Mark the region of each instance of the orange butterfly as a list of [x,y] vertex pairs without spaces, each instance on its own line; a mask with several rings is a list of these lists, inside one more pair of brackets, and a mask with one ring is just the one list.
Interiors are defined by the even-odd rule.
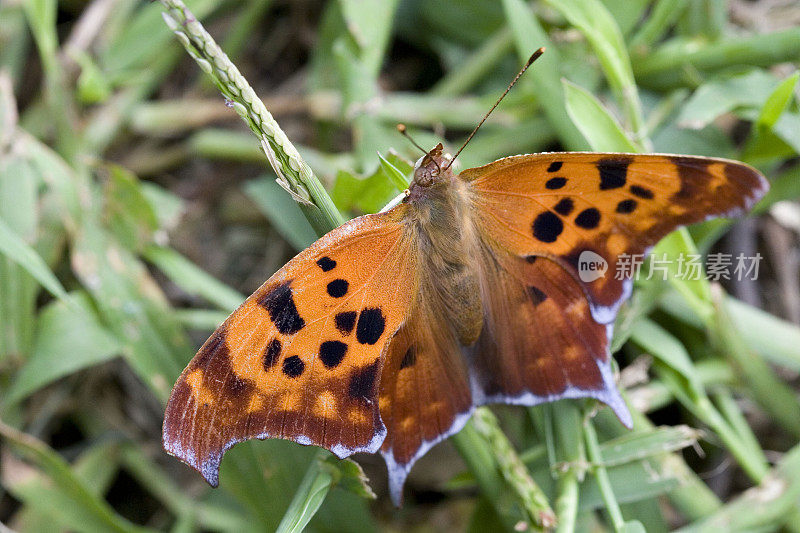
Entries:
[[[612,375],[609,341],[616,312],[631,290],[632,281],[615,279],[615,267],[621,254],[642,254],[676,227],[713,217],[741,215],[768,190],[767,181],[753,168],[730,160],[686,156],[573,152],[512,156],[453,175],[452,161],[440,144],[417,161],[411,186],[394,207],[349,221],[301,252],[261,286],[214,332],[181,375],[169,399],[163,429],[164,448],[199,471],[215,487],[222,454],[236,442],[276,437],[325,447],[342,459],[356,452],[381,452],[387,463],[393,500],[399,504],[405,479],[412,466],[431,446],[460,430],[476,406],[491,403],[533,405],[565,398],[595,398],[611,407],[623,424],[632,426],[631,416],[616,387]],[[577,269],[580,254],[589,250],[608,262],[610,275],[583,282]]]

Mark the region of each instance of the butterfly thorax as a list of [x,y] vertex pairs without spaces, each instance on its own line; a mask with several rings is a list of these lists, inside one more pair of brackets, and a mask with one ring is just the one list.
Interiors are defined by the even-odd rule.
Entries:
[[448,166],[451,161],[448,156],[442,155],[443,148],[441,143],[417,162],[413,181],[410,187],[407,202],[412,208],[409,213],[410,228],[418,245],[419,262],[426,267],[420,271],[420,299],[427,301],[435,313],[444,313],[462,345],[471,345],[477,340],[482,328],[482,307],[477,260],[480,255],[480,243],[470,208],[471,202],[468,190],[463,181],[456,177]]

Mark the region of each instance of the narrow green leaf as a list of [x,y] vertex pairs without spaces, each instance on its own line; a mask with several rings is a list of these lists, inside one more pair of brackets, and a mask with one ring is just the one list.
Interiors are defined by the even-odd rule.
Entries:
[[307,471],[287,511],[277,529],[277,533],[301,533],[322,504],[328,492],[334,483],[334,477],[332,469],[323,465],[324,458],[327,452],[320,451]]
[[695,445],[702,435],[700,431],[685,425],[659,427],[646,431],[640,431],[626,434],[620,437],[602,443],[601,448],[603,460],[606,466],[614,466],[643,459],[668,452],[678,451],[684,448]]
[[701,264],[697,274],[691,272],[690,261],[702,262],[702,258],[687,229],[681,228],[668,235],[657,244],[650,258],[651,262],[660,262],[659,268],[664,268],[665,272],[655,276],[665,276],[669,282],[687,301],[701,317],[708,317],[714,312],[711,305],[710,286],[709,282],[705,275],[705,271]]
[[571,119],[589,143],[593,150],[603,152],[638,152],[642,150],[630,140],[629,140],[617,122],[594,96],[584,89],[567,80],[562,80],[566,100],[566,108]]
[[391,35],[393,18],[399,0],[339,0],[347,27],[361,51],[361,58],[372,77],[376,77],[381,66],[386,46]]
[[11,229],[4,221],[0,218],[0,252],[22,267],[55,297],[68,302],[68,297],[64,288],[38,253]]
[[15,377],[4,401],[6,405],[15,403],[34,391],[62,377],[84,368],[109,360],[119,354],[122,348],[119,340],[101,325],[86,294],[81,292],[69,294],[74,305],[67,305],[62,301],[52,302],[41,311],[36,331],[34,346],[30,358]]
[[381,169],[397,189],[401,191],[407,189],[410,183],[409,178],[390,162],[379,153],[378,155]]
[[[735,326],[748,346],[766,359],[773,363],[795,371],[800,371],[800,352],[797,348],[800,344],[800,327],[785,321],[766,312],[731,297],[727,297],[725,304]],[[700,328],[704,327],[704,321],[686,305],[686,301],[675,293],[667,293],[660,299],[660,305],[662,309],[671,315]]]
[[679,373],[698,394],[703,388],[697,380],[697,376],[694,370],[692,361],[684,345],[676,338],[655,322],[648,319],[642,319],[636,323],[632,330],[631,339],[651,354]]
[[85,531],[141,532],[150,530],[133,525],[117,514],[106,501],[94,494],[71,470],[70,465],[53,450],[44,443],[7,425],[0,421],[0,436],[42,470],[57,488],[72,511],[79,514],[82,521],[79,528]]
[[243,188],[245,192],[255,203],[259,209],[281,235],[297,250],[302,250],[318,239],[317,234],[296,203],[289,198],[274,180],[266,176],[262,176],[245,184]]
[[[673,473],[659,468],[655,462],[650,460],[644,460],[625,464],[607,469],[610,487],[617,501],[622,504],[645,500],[666,494],[678,487],[681,482]],[[578,510],[584,511],[604,508],[604,502],[600,488],[592,476],[582,483]]]
[[598,0],[548,0],[549,4],[560,11],[571,23],[582,32],[591,45],[616,96],[619,105],[624,109],[628,124],[636,136],[642,131],[643,121],[638,91],[633,75],[630,59],[620,30],[616,22],[603,4]]
[[744,108],[754,109],[760,106],[775,89],[776,83],[775,77],[761,69],[753,69],[743,74],[714,80],[704,84],[697,89],[683,106],[676,120],[677,126],[694,129],[702,129],[723,114]]
[[778,120],[789,104],[793,96],[795,87],[800,77],[800,72],[796,72],[781,82],[770,95],[765,102],[760,112],[757,123],[760,127],[769,128],[773,126]]
[[795,446],[765,478],[760,485],[747,491],[724,506],[712,515],[678,530],[681,533],[710,533],[718,531],[767,531],[778,530],[788,517],[797,511],[797,503],[800,498],[800,446]]
[[585,150],[587,145],[584,139],[569,118],[564,102],[564,90],[559,81],[561,74],[561,64],[558,47],[554,46],[531,9],[530,5],[522,0],[502,0],[504,12],[508,24],[511,28],[518,56],[522,62],[526,61],[534,51],[541,47],[547,47],[547,52],[537,61],[537,65],[526,74],[527,81],[524,77],[520,82],[524,88],[529,85],[535,93],[544,113],[562,145],[569,150]]
[[144,257],[155,265],[177,285],[190,294],[201,296],[221,309],[231,312],[237,308],[246,298],[241,294],[200,269],[193,263],[172,248],[154,245],[150,245],[144,251]]

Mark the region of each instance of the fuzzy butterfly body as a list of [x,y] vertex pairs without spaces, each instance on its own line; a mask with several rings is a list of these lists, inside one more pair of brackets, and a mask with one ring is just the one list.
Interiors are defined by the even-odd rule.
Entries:
[[[741,215],[768,190],[766,180],[752,168],[729,160],[667,155],[556,153],[513,156],[453,175],[440,145],[418,161],[410,189],[396,206],[377,214],[359,217],[332,231],[290,261],[242,304],[212,335],[181,375],[168,402],[163,431],[164,449],[196,468],[214,486],[223,453],[235,443],[252,438],[283,438],[327,448],[341,458],[360,451],[382,453],[389,469],[391,497],[399,504],[405,479],[415,461],[436,443],[460,430],[476,406],[492,402],[532,405],[564,398],[595,398],[610,406],[624,424],[631,426],[631,416],[614,383],[609,352],[612,324],[619,306],[630,295],[631,279],[616,280],[615,266],[621,255],[646,253],[660,238],[679,226],[713,217]],[[582,282],[578,269],[580,255],[588,250],[608,262],[610,275]]]

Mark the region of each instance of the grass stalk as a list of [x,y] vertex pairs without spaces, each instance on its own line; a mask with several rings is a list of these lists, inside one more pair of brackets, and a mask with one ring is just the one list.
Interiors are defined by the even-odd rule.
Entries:
[[477,431],[489,445],[493,455],[505,480],[512,489],[525,510],[535,525],[544,529],[553,527],[555,523],[555,515],[549,504],[547,497],[531,476],[526,467],[502,430],[494,414],[488,408],[481,408],[476,410],[473,416],[473,425]]
[[630,40],[628,46],[631,51],[642,56],[652,45],[656,41],[667,33],[671,25],[681,16],[687,5],[688,0],[659,0],[654,4],[650,15]]
[[679,77],[674,75],[676,71],[689,67],[702,71],[712,71],[735,65],[746,65],[751,67],[766,66],[794,60],[800,55],[800,28],[791,28],[783,31],[740,37],[729,37],[700,47],[694,42],[673,42],[634,59],[633,67],[637,80],[648,85],[672,86],[679,82]]
[[165,7],[164,20],[203,71],[210,75],[217,86],[233,108],[257,136],[280,183],[298,203],[311,224],[320,235],[342,224],[344,220],[325,191],[323,186],[243,76],[181,0],[160,0]]
[[432,87],[428,94],[440,96],[457,96],[466,92],[496,68],[498,63],[506,56],[513,46],[513,42],[511,34],[507,27],[503,27],[488,39],[459,65],[444,76]]
[[613,491],[608,474],[603,462],[602,454],[600,450],[599,443],[591,418],[587,417],[583,425],[583,430],[585,438],[587,455],[592,464],[591,469],[596,479],[601,494],[615,531],[622,531],[625,522],[620,508]]

